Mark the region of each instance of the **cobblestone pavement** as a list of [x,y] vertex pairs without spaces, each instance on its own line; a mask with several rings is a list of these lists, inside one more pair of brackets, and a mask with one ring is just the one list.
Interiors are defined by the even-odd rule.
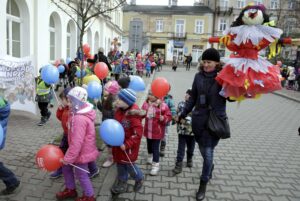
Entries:
[[[235,103],[228,103],[227,109],[230,120],[232,135],[230,139],[220,141],[215,153],[215,168],[212,179],[207,188],[207,196],[206,200],[211,201],[217,200],[222,201],[226,200],[277,201],[300,201],[300,137],[297,130],[300,125],[300,103],[272,94],[268,94],[257,100],[247,100],[239,104]],[[63,187],[63,179],[49,180],[49,174],[37,169],[35,165],[34,156],[39,147],[52,141],[58,134],[62,132],[58,122],[53,115],[51,120],[45,127],[36,127],[39,118],[26,113],[13,111],[9,123],[7,144],[5,149],[0,152],[0,159],[22,179],[22,190],[13,197],[0,199],[4,201],[21,201],[25,200],[32,201],[38,200],[45,201],[55,200],[55,193]],[[146,165],[146,144],[144,138],[142,143],[138,163],[145,174],[144,186],[139,193],[134,193],[131,184],[127,193],[111,198],[110,188],[114,181],[116,173],[115,166],[108,169],[101,168],[100,174],[93,182],[98,201],[113,200],[149,200],[162,201],[166,200],[179,201],[192,201],[198,188],[200,174],[202,167],[202,159],[198,149],[195,149],[194,168],[184,168],[182,173],[173,177],[171,171],[173,167],[177,149],[177,136],[174,125],[169,135],[165,158],[161,159],[161,170],[158,176],[150,177],[149,172],[151,167]],[[159,72],[155,75],[166,77],[172,85],[172,93],[176,103],[183,99],[186,89],[190,87],[196,72],[194,68],[187,73],[184,68],[178,68],[176,72],[171,71],[169,67],[164,67],[163,72]],[[106,149],[98,161],[99,166],[104,162],[106,153]],[[143,94],[140,94],[139,102],[141,103]],[[135,183],[130,179],[129,184]],[[1,183],[0,188],[5,187]]]
[[290,99],[295,101],[299,103],[300,103],[300,91],[290,90],[288,90],[284,88],[281,90],[273,92],[274,94]]

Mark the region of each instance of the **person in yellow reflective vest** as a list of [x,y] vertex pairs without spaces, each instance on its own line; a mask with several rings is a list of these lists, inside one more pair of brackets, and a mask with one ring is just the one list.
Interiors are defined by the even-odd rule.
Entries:
[[43,126],[49,119],[51,115],[51,113],[48,109],[48,105],[50,101],[51,97],[51,85],[46,84],[39,75],[36,79],[36,101],[40,110],[41,118],[40,122],[36,125],[41,126]]

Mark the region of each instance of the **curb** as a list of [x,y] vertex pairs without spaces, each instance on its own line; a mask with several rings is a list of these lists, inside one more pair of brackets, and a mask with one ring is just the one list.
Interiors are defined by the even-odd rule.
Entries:
[[279,92],[272,92],[272,94],[285,98],[296,102],[300,103],[300,100],[296,98],[290,96]]

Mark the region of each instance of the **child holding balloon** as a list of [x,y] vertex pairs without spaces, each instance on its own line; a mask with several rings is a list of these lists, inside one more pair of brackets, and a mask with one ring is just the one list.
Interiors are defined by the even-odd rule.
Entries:
[[139,167],[134,163],[137,160],[139,151],[140,145],[143,129],[141,119],[142,121],[142,117],[138,115],[129,115],[128,113],[132,110],[139,110],[139,107],[135,104],[136,100],[136,95],[134,91],[130,89],[121,89],[118,95],[118,98],[115,104],[116,107],[115,118],[123,126],[125,134],[125,139],[123,143],[117,144],[120,146],[115,146],[112,148],[113,158],[117,165],[118,174],[116,183],[112,186],[111,192],[114,194],[118,194],[126,192],[127,187],[128,173],[135,179],[134,191],[136,192],[140,190],[142,186],[144,178],[143,174]]
[[[94,122],[96,117],[96,114],[94,110],[92,105],[87,102],[88,95],[86,90],[81,87],[73,87],[68,94],[68,99],[70,100],[70,104],[71,116],[69,122],[69,128],[68,139],[69,147],[62,161],[64,165],[62,169],[64,177],[65,183],[65,188],[63,191],[56,193],[56,198],[60,200],[69,198],[73,198],[77,197],[77,192],[75,188],[75,175],[79,182],[81,187],[83,191],[83,196],[75,200],[79,201],[83,200],[88,201],[95,201],[94,190],[90,179],[88,173],[88,163],[95,161],[99,154],[98,150],[96,146],[96,139]],[[73,165],[77,165],[77,168],[73,169]]]
[[144,135],[147,139],[148,158],[147,161],[148,164],[152,164],[152,169],[151,167],[150,175],[154,176],[158,174],[159,170],[159,157],[160,152],[159,148],[161,140],[164,138],[166,125],[171,121],[172,115],[166,103],[165,103],[160,99],[156,97],[150,91],[147,100],[143,103],[142,109],[147,112],[145,116],[146,118],[144,128]]

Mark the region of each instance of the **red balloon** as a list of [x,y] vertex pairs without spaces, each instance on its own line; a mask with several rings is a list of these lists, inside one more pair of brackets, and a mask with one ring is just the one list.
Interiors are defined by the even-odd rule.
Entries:
[[166,79],[162,77],[160,77],[156,78],[153,82],[152,81],[151,88],[153,95],[159,98],[161,98],[167,95],[170,89],[170,85]]
[[105,64],[107,63],[102,62],[98,62],[95,66],[94,71],[97,77],[102,80],[108,76],[109,70],[107,65]]
[[84,54],[87,54],[85,55],[89,54],[90,50],[90,46],[88,44],[84,44],[83,46],[83,50]]
[[36,155],[36,163],[38,167],[44,170],[51,172],[56,170],[62,166],[61,159],[65,158],[64,157],[64,155],[60,148],[54,145],[45,145],[39,149]]

